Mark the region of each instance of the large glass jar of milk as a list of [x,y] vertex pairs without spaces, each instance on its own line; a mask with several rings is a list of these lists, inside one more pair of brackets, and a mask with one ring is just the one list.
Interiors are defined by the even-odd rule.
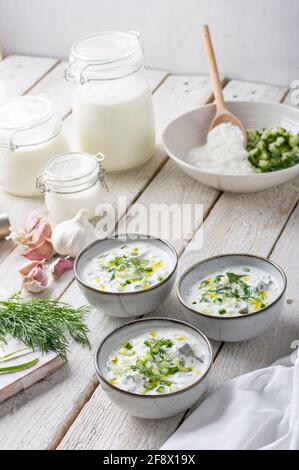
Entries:
[[84,37],[76,41],[71,48],[70,60],[65,72],[65,78],[73,82],[73,113],[78,136],[82,150],[91,153],[103,152],[106,157],[103,167],[108,171],[123,171],[143,164],[153,155],[155,142],[152,97],[145,75],[143,65],[143,51],[139,40],[139,36],[137,32],[122,33],[113,31],[100,33]]
[[49,214],[49,220],[54,223],[58,223],[72,218],[77,214],[80,209],[86,208],[89,220],[96,215],[96,210],[103,200],[103,194],[102,187],[107,190],[102,167],[102,161],[105,159],[103,154],[94,155],[78,152],[70,152],[64,154],[58,155],[49,160],[42,174],[37,179],[37,186],[40,192],[45,194],[45,201],[47,210]]
[[8,99],[0,104],[0,183],[6,191],[19,196],[34,196],[39,194],[36,185],[36,178],[43,170],[45,165],[50,158],[60,153],[68,151],[68,144],[62,132],[62,121],[57,115],[52,104],[46,97],[40,96],[24,96]]

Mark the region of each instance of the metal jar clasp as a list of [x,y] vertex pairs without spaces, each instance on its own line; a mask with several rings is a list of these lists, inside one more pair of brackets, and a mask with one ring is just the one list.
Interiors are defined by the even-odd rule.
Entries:
[[107,183],[105,179],[105,171],[102,166],[102,162],[105,158],[105,156],[101,153],[100,152],[95,155],[95,156],[98,162],[99,168],[99,180],[103,188],[107,193],[109,190]]
[[43,175],[39,175],[36,179],[36,187],[42,194],[46,192],[49,192],[50,190],[45,180]]

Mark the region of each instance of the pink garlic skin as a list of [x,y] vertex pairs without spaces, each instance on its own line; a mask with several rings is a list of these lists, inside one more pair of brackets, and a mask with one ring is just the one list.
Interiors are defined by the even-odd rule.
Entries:
[[21,255],[30,260],[37,261],[50,260],[54,253],[53,244],[52,246],[51,240],[47,239],[46,239],[41,242],[41,243],[34,247],[30,248],[22,253],[23,254]]
[[52,275],[55,280],[59,279],[63,273],[73,268],[74,260],[74,259],[69,257],[67,258],[60,257],[52,263],[51,267],[51,271]]
[[36,213],[32,213],[28,218],[26,223],[17,231],[11,233],[8,239],[12,239],[16,241],[20,244],[29,247],[35,247],[47,238],[50,239],[52,235],[52,229],[49,223]]
[[52,230],[50,224],[46,222],[42,221],[38,223],[38,224],[30,234],[30,239],[29,246],[31,247],[35,247],[37,246],[46,239],[50,239],[52,234]]
[[23,264],[19,270],[19,273],[25,276],[28,275],[31,270],[35,267],[39,266],[41,263],[40,261],[35,260],[33,261],[29,261],[24,264],[24,266]]
[[29,292],[36,293],[40,292],[44,290],[48,287],[48,278],[43,266],[39,265],[41,266],[35,266],[28,274],[24,279],[23,281],[23,285]]

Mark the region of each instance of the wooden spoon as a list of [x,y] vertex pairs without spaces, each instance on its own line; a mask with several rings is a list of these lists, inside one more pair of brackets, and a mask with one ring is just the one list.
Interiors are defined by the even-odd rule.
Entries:
[[203,24],[202,29],[203,38],[204,40],[205,50],[208,61],[210,72],[214,93],[216,106],[216,114],[210,126],[210,130],[222,123],[230,123],[235,126],[239,127],[243,135],[244,141],[244,146],[246,149],[247,141],[247,132],[245,127],[241,121],[234,115],[230,111],[226,109],[222,92],[222,88],[212,43],[210,35],[208,26]]

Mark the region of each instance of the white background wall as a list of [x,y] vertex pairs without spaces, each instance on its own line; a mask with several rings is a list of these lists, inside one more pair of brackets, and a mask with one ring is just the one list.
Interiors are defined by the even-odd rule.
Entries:
[[125,31],[133,29],[140,31],[146,54],[146,62],[149,66],[165,69],[178,73],[207,73],[207,66],[203,51],[200,30],[200,25],[206,23],[210,25],[221,71],[225,76],[276,84],[289,85],[292,80],[299,79],[299,0],[0,0],[0,42],[5,54],[19,53],[54,56],[66,59],[71,43],[78,37],[93,32],[112,29]]

